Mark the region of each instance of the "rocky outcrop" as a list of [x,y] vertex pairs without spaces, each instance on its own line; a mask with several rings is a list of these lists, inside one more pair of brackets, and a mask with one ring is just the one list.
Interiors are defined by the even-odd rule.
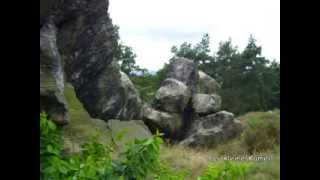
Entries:
[[225,141],[235,137],[241,133],[242,127],[239,121],[235,119],[233,114],[229,112],[224,111],[220,111],[220,112],[203,117],[195,120],[190,130],[189,130],[187,138],[180,142],[181,145],[196,147],[200,146],[205,147],[214,146]]
[[58,51],[56,38],[57,30],[52,21],[48,21],[40,30],[40,111],[44,111],[47,112],[49,118],[56,122],[58,125],[63,125],[67,124],[69,120],[67,112],[67,104],[63,94],[64,86],[64,76],[62,68],[62,63],[61,57]]
[[198,74],[197,65],[193,62],[195,61],[185,58],[180,57],[172,60],[172,61],[170,64],[167,75],[167,78],[170,78],[175,79],[182,82],[183,83],[189,88],[192,94],[196,92],[196,86],[198,79]]
[[[47,101],[40,108],[59,115],[59,119],[67,120],[67,103],[63,101],[63,91],[65,81],[71,82],[75,89],[78,97],[92,117],[107,120],[111,118],[121,119],[125,120],[141,118],[141,101],[134,87],[126,75],[120,71],[115,62],[114,53],[117,46],[117,35],[108,14],[109,0],[94,0],[90,1],[82,0],[54,1],[50,0],[44,0],[40,2],[40,79],[41,101]],[[48,82],[55,82],[51,83],[55,88],[49,93],[45,87]],[[52,100],[54,96],[58,96],[56,100]],[[54,110],[49,109],[54,107]]]
[[152,132],[156,132],[156,130],[158,130],[164,133],[166,137],[172,137],[179,133],[180,130],[182,126],[182,119],[181,115],[174,113],[169,113],[161,111],[158,111],[152,108],[147,105],[143,105],[143,117],[144,121],[148,126]]
[[151,126],[158,127],[165,127],[169,125],[172,127],[168,128],[160,128],[165,135],[166,136],[175,139],[179,139],[183,137],[191,122],[193,114],[192,103],[192,97],[196,90],[196,85],[198,77],[197,74],[197,65],[191,60],[184,58],[176,58],[172,60],[169,66],[167,75],[165,80],[161,84],[161,86],[156,93],[154,103],[153,101],[153,106],[156,110],[151,111],[154,116],[148,117],[144,115],[145,122],[148,124],[154,124]]
[[214,113],[220,110],[221,106],[221,98],[219,95],[215,94],[202,94],[198,93],[193,96],[192,103],[195,113],[201,116]]
[[183,112],[183,111],[187,105],[191,96],[191,92],[189,88],[182,82],[178,80],[171,78],[167,78],[169,79],[165,79],[161,86],[158,90],[155,95],[155,100],[154,105],[157,109],[173,113],[179,113]]
[[219,90],[220,90],[221,86],[217,81],[202,71],[200,71],[198,72],[199,78],[199,80],[197,84],[197,91],[198,93],[209,94],[218,94]]
[[[132,83],[125,73],[121,72],[114,58],[117,46],[117,36],[108,13],[109,0],[72,0],[64,1],[42,0],[40,4],[40,110],[45,110],[56,123],[63,125],[68,122],[68,104],[64,95],[66,82],[71,83],[75,90],[76,95],[92,118],[101,119],[107,121],[111,119],[130,120],[142,119],[152,131],[158,129],[165,133],[166,137],[179,140],[184,139],[181,143],[190,146],[209,146],[231,138],[240,131],[237,122],[229,112],[219,112],[222,100],[218,94],[220,86],[214,79],[197,69],[197,64],[189,59],[177,57],[172,60],[169,66],[167,76],[156,93],[152,107],[143,106],[140,98]],[[125,126],[133,127],[141,121],[134,122],[128,121]],[[125,123],[118,121],[110,121],[111,125]],[[145,128],[135,130],[143,132]]]
[[83,101],[84,106],[88,111],[92,117],[104,119],[106,120],[111,119],[119,119],[124,120],[137,119],[141,119],[141,111],[142,103],[137,91],[132,83],[125,73],[120,71],[118,65],[114,62],[105,69],[101,75],[97,77],[98,79],[78,89],[79,93],[78,92],[79,99]]
[[155,100],[153,106],[156,109],[147,108],[143,116],[146,123],[149,127],[157,128],[163,132],[168,137],[172,139],[181,140],[180,144],[193,147],[202,146],[213,146],[236,136],[241,132],[241,124],[236,120],[234,118],[233,114],[225,111],[220,111],[222,100],[218,94],[220,86],[213,78],[201,71],[197,71],[197,65],[191,60],[184,58],[175,58],[169,65],[167,77],[162,83],[155,96]]

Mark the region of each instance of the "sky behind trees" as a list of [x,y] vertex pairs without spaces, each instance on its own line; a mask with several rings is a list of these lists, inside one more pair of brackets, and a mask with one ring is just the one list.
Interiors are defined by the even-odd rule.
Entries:
[[210,34],[211,50],[215,52],[218,50],[219,42],[228,40],[229,36],[232,40],[232,44],[238,46],[241,51],[247,44],[250,33],[257,39],[257,44],[262,46],[262,55],[271,60],[275,59],[280,62],[280,0],[138,0],[134,1],[130,0],[110,0],[109,12],[114,24],[120,26],[120,37],[123,43],[133,48],[137,55],[136,62],[138,65],[151,71],[155,71],[161,68],[165,62],[167,62],[172,55],[170,50],[173,45],[179,45],[186,41],[192,43],[198,43],[205,32]]

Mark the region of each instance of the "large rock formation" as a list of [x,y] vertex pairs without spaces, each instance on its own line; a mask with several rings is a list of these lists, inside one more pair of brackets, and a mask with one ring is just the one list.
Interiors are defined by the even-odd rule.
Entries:
[[240,133],[242,128],[240,123],[238,120],[234,119],[234,115],[232,113],[224,111],[217,112],[219,113],[211,114],[206,116],[195,120],[190,129],[187,138],[180,142],[180,144],[194,147],[201,146],[213,146],[235,137]]
[[198,93],[193,96],[192,103],[195,113],[199,115],[205,115],[214,113],[220,110],[221,106],[221,98],[219,95],[215,94],[202,94]]
[[213,146],[224,141],[231,139],[241,132],[241,124],[236,120],[234,118],[233,114],[225,111],[220,111],[222,101],[220,96],[218,94],[220,86],[213,78],[201,71],[197,71],[197,65],[191,60],[184,58],[175,58],[169,66],[167,77],[161,85],[156,94],[153,108],[147,107],[143,116],[146,124],[153,128],[155,127],[162,131],[168,137],[172,139],[182,140],[180,144],[193,147],[202,146]]
[[217,83],[217,81],[202,71],[200,71],[198,72],[199,78],[199,80],[197,84],[197,91],[198,93],[209,94],[218,94],[221,87],[219,83]]
[[198,74],[197,65],[193,62],[195,61],[185,58],[180,57],[172,60],[172,61],[170,64],[167,75],[167,78],[170,78],[175,79],[182,82],[183,83],[191,90],[192,94],[196,92],[197,83],[198,79]]
[[152,108],[147,105],[143,105],[143,117],[144,121],[148,126],[152,132],[156,132],[156,130],[158,130],[162,131],[165,135],[165,137],[173,137],[177,134],[178,134],[181,129],[182,125],[182,118],[180,114],[174,113],[169,113],[161,111],[156,110]]
[[[214,79],[197,69],[197,64],[192,60],[184,58],[174,58],[170,64],[167,75],[160,88],[156,93],[153,106],[143,106],[137,92],[129,78],[121,71],[114,58],[117,46],[117,35],[108,13],[109,0],[71,0],[65,1],[44,0],[40,2],[40,110],[45,110],[56,123],[63,125],[68,123],[68,103],[65,98],[65,82],[71,83],[75,89],[76,95],[92,118],[98,118],[107,121],[111,119],[130,120],[142,119],[152,132],[158,129],[165,133],[166,137],[178,140],[183,140],[182,144],[190,146],[209,146],[231,138],[238,134],[241,128],[231,114],[223,111],[219,112],[221,104],[221,99],[218,93],[220,86]],[[113,124],[124,124],[129,127],[136,125],[131,122],[124,123],[117,120],[109,123]]]
[[115,62],[106,67],[106,68],[97,78],[96,80],[81,87],[78,94],[80,100],[83,102],[84,106],[88,111],[92,117],[96,117],[107,120],[108,119],[118,119],[125,120],[136,119],[140,119],[142,103],[137,91],[132,83],[126,74],[120,71],[118,66]]
[[196,85],[198,77],[197,69],[197,65],[191,60],[184,58],[176,58],[170,63],[166,79],[162,82],[161,86],[156,93],[155,98],[153,105],[154,110],[150,108],[145,111],[150,113],[144,113],[143,117],[147,125],[148,124],[152,124],[152,127],[156,127],[160,130],[165,133],[166,137],[177,139],[181,139],[191,123],[193,113],[192,104],[192,97],[195,92],[196,94]]
[[172,78],[168,78],[166,79],[165,79],[161,86],[158,90],[155,95],[155,107],[160,110],[173,113],[182,113],[188,104],[189,100],[191,97],[191,92],[189,88],[182,82],[178,80]]
[[45,24],[44,24],[40,30],[40,111],[47,111],[49,118],[54,120],[57,124],[62,125],[68,123],[67,104],[63,94],[64,84],[64,76],[62,68],[62,62],[61,57],[58,51],[56,35],[57,34],[57,30],[52,21],[50,20]]
[[52,118],[64,124],[68,121],[67,114],[67,104],[64,100],[63,94],[64,84],[65,81],[71,82],[75,88],[77,96],[81,101],[92,117],[99,118],[106,120],[113,118],[128,120],[129,119],[140,119],[141,101],[134,87],[126,75],[120,72],[119,68],[114,62],[114,53],[117,46],[117,35],[108,14],[109,0],[76,0],[60,1],[44,0],[40,2],[40,107],[41,110],[46,110]]

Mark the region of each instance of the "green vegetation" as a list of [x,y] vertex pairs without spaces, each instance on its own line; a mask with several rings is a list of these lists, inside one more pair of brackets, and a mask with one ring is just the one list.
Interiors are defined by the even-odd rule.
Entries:
[[147,69],[141,68],[140,66],[136,65],[136,63],[135,59],[137,56],[133,50],[132,47],[125,45],[121,42],[119,34],[119,27],[115,25],[114,28],[114,34],[116,38],[117,36],[117,45],[114,56],[115,58],[118,62],[120,66],[120,69],[129,76],[135,76],[137,72],[138,73],[140,72],[143,74],[147,72]]
[[243,180],[247,179],[248,170],[250,169],[252,165],[248,163],[242,163],[236,164],[238,163],[232,163],[229,161],[225,161],[223,164],[221,163],[210,164],[204,172],[202,176],[198,177],[198,179],[196,180],[211,180],[215,179],[220,180],[228,179],[232,180],[235,179],[239,180]]
[[131,79],[133,83],[137,89],[140,95],[140,96],[144,102],[151,103],[155,95],[156,91],[160,88],[161,82],[165,79],[165,75],[167,70],[168,65],[166,64],[165,63],[164,67],[153,75],[147,72],[142,75],[138,76],[131,76]]
[[189,43],[185,42],[178,47],[173,46],[171,52],[176,56],[192,59],[199,64],[199,68],[209,75],[214,78],[222,85],[221,94],[223,100],[222,104],[222,108],[240,115],[252,111],[266,111],[271,109],[280,107],[280,63],[273,61],[267,59],[261,55],[262,47],[258,46],[255,39],[251,36],[245,49],[240,53],[237,48],[232,45],[231,39],[224,42],[220,42],[220,47],[216,53],[210,54],[209,43],[209,38],[208,34],[205,34],[200,42],[193,46]]
[[173,177],[175,176],[175,172],[160,164],[159,158],[160,146],[163,142],[158,133],[151,138],[142,140],[137,139],[128,145],[126,150],[119,155],[118,159],[113,160],[111,154],[113,150],[112,146],[104,145],[98,142],[97,137],[96,137],[81,145],[81,151],[76,154],[68,154],[62,153],[62,147],[63,149],[61,130],[55,126],[52,122],[48,120],[45,113],[40,113],[40,176],[42,180],[61,179],[67,179],[93,180],[100,179],[102,180],[117,179],[129,180],[134,179],[145,179],[150,173],[158,179],[163,179],[163,175],[158,173],[166,172],[166,176]]
[[63,129],[64,143],[67,149],[71,151],[79,151],[80,147],[78,146],[82,143],[87,141],[94,136],[101,133],[100,142],[105,143],[107,139],[108,141],[110,136],[107,130],[106,123],[100,120],[96,119],[92,119],[79,100],[76,95],[74,89],[70,83],[66,83],[64,90],[64,95],[65,95],[68,106],[70,122],[69,122],[68,126],[64,127]]
[[[159,133],[147,139],[137,139],[129,143],[122,149],[117,149],[110,143],[101,144],[96,135],[85,142],[81,143],[79,152],[75,153],[67,153],[63,151],[63,131],[55,126],[51,121],[48,121],[44,113],[40,113],[40,165],[41,179],[78,179],[82,180],[93,179],[115,179],[119,180],[124,179],[177,180],[197,180],[218,179],[235,180],[242,179],[255,180],[280,179],[280,165],[279,142],[275,140],[279,137],[279,131],[270,131],[279,124],[280,112],[279,110],[267,112],[253,112],[239,117],[240,121],[246,125],[243,135],[225,144],[220,145],[213,149],[192,149],[176,145],[164,145]],[[233,161],[215,160],[214,158],[221,157],[229,154],[242,155],[240,154],[263,155],[273,157],[269,160],[259,161]],[[262,146],[265,148],[256,148],[251,153],[246,142],[246,136],[256,136],[256,133],[251,133],[253,126],[262,132],[266,137],[261,139],[269,146]],[[260,147],[260,143],[256,142],[252,147]],[[270,141],[267,139],[275,139]],[[273,146],[270,142],[274,142]]]
[[[214,148],[204,149],[195,149],[184,147],[177,145],[165,145],[162,149],[160,156],[161,159],[169,164],[173,168],[181,171],[182,170],[189,172],[189,176],[184,179],[189,180],[194,180],[203,175],[204,171],[210,164],[214,164],[216,166],[224,167],[223,157],[248,157],[267,157],[272,158],[266,160],[234,161],[230,161],[236,163],[252,163],[246,174],[248,180],[256,180],[261,179],[276,180],[280,179],[280,153],[279,149],[280,125],[280,110],[274,110],[267,112],[251,112],[237,118],[243,123],[245,128],[242,134],[238,137],[223,144],[221,144]],[[259,138],[251,144],[247,144],[247,138],[255,138],[256,133],[260,133]],[[254,126],[249,126],[249,124],[254,124]]]
[[[253,111],[265,111],[280,107],[280,63],[276,62],[275,60],[271,61],[262,56],[262,48],[256,44],[256,40],[251,36],[245,49],[241,52],[238,51],[237,47],[233,46],[231,39],[224,42],[220,42],[220,46],[216,53],[210,53],[210,49],[209,45],[210,41],[209,35],[205,34],[200,42],[194,45],[185,41],[179,46],[173,46],[171,52],[175,55],[170,60],[179,57],[185,57],[193,60],[198,63],[200,69],[215,79],[221,84],[222,108],[238,115]],[[126,63],[127,60],[122,62],[122,70],[126,72],[130,77],[140,93],[144,101],[150,102],[157,89],[160,87],[160,84],[165,77],[165,73],[167,69],[167,64],[155,74],[151,74],[135,65],[135,57],[132,48],[124,48],[120,54],[119,59],[123,59],[125,53],[130,57],[130,63]],[[143,72],[139,74],[134,72]]]
[[246,148],[248,152],[252,153],[262,151],[266,151],[272,149],[275,145],[279,145],[280,143],[280,121],[279,123],[280,116],[279,111],[271,112],[272,111],[265,113],[249,113],[244,117],[247,121],[247,127],[243,134],[243,144]]
[[244,129],[242,133],[239,137],[219,146],[214,150],[219,154],[241,154],[245,153],[250,154],[254,154],[264,152],[275,151],[280,145],[280,110],[276,110],[265,112],[251,112],[237,118],[239,119],[244,126]]

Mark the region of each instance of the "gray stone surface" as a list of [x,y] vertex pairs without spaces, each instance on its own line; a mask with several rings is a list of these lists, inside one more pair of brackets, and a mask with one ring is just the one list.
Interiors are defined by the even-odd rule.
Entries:
[[235,137],[240,134],[242,130],[242,126],[240,122],[234,118],[234,116],[231,112],[221,111],[220,112],[213,114],[208,115],[202,118],[196,119],[189,131],[187,138],[180,142],[181,145],[189,146],[194,147],[210,147],[222,143]]
[[115,50],[117,46],[117,35],[108,13],[109,0],[93,0],[89,1],[83,0],[54,1],[50,0],[42,0],[40,4],[40,73],[43,80],[41,84],[42,86],[47,82],[56,81],[55,87],[63,91],[64,79],[69,82],[74,86],[77,96],[92,117],[107,120],[111,118],[128,120],[140,118],[141,101],[134,87],[126,75],[120,71],[116,64],[114,57]]
[[170,64],[168,69],[167,78],[170,78],[178,80],[182,82],[190,89],[192,93],[195,93],[196,91],[196,85],[198,78],[198,71],[196,63],[193,62],[195,61],[186,58],[178,57],[179,58],[175,58]]
[[152,108],[147,105],[143,105],[143,120],[154,133],[158,128],[159,131],[164,133],[167,137],[173,137],[178,135],[180,130],[182,126],[182,118],[179,114],[162,112],[163,111],[158,111]]
[[183,112],[183,111],[187,105],[191,97],[191,92],[187,86],[182,82],[178,80],[170,78],[168,78],[163,82],[161,87],[160,87],[156,93],[155,97],[154,106],[155,108],[160,110],[172,113],[179,113]]
[[195,94],[192,99],[193,108],[195,112],[196,113],[200,115],[205,115],[214,113],[220,110],[221,106],[221,98],[219,95],[215,94]]
[[63,125],[67,124],[69,120],[67,112],[68,112],[67,104],[63,94],[64,88],[64,80],[63,69],[60,55],[58,51],[56,40],[57,29],[56,28],[52,21],[49,20],[40,30],[40,111],[45,111],[50,119],[51,119],[59,125]]
[[216,80],[208,75],[202,71],[200,71],[198,72],[199,76],[199,80],[197,84],[197,91],[198,93],[209,94],[217,94],[219,91],[221,87],[221,86]]

